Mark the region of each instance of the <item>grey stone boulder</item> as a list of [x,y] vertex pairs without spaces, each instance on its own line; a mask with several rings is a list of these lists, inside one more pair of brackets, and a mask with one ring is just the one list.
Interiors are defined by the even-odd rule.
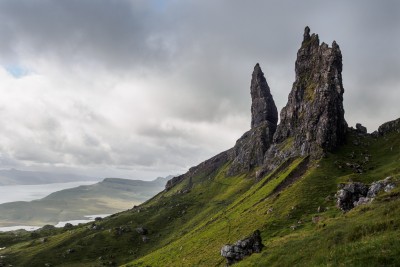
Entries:
[[367,195],[367,197],[371,198],[375,198],[378,193],[383,190],[383,191],[388,192],[392,190],[395,186],[395,185],[392,181],[392,177],[389,176],[383,180],[377,181],[378,182],[373,182],[369,188]]
[[254,253],[260,253],[263,247],[262,241],[259,230],[256,230],[252,235],[242,240],[238,240],[235,244],[231,245],[224,245],[221,249],[221,256],[225,257],[228,265],[230,265],[242,260],[245,257],[250,255]]
[[344,186],[343,188],[338,191],[336,195],[337,199],[337,205],[340,209],[344,211],[348,211],[354,208],[354,203],[360,201],[358,200],[362,197],[366,197],[366,196],[368,192],[368,188],[365,184],[358,182],[354,182],[356,183],[351,183]]
[[362,183],[358,182],[352,183],[345,185],[338,191],[336,195],[338,208],[346,212],[357,206],[369,203],[374,200],[378,193],[382,191],[389,192],[397,185],[394,182],[392,177],[387,177],[387,178],[372,183],[369,187]]

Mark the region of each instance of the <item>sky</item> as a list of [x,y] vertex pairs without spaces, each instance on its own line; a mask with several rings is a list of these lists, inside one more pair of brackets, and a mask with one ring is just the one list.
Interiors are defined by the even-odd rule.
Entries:
[[318,34],[321,41],[330,44],[336,39],[343,53],[343,72],[345,117],[350,127],[360,121],[371,133],[382,123],[400,117],[400,2],[395,0],[377,1],[360,0],[350,1],[294,1],[180,0],[97,0],[1,0],[0,5],[0,169],[14,168],[24,170],[68,172],[101,177],[120,177],[149,180],[159,176],[184,173],[187,169],[224,150],[229,149],[244,132],[250,129],[250,80],[254,65],[260,62],[279,111],[284,107],[294,79],[294,64],[306,25]]

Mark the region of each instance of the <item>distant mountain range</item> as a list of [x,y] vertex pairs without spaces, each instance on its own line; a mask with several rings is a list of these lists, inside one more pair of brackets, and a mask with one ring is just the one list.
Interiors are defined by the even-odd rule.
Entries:
[[39,184],[60,183],[82,181],[99,181],[100,179],[98,178],[80,175],[72,174],[55,173],[47,172],[28,171],[24,171],[13,169],[9,169],[7,170],[0,170],[0,185],[32,185]]
[[158,193],[163,190],[167,179],[161,177],[151,181],[133,180],[117,178],[107,178],[100,182],[95,184],[76,187],[55,192],[42,199],[29,202],[22,201],[5,203],[0,205],[0,227],[20,225],[27,225],[42,226],[45,224],[55,224],[60,221],[83,219],[85,215],[102,214],[110,214],[122,211],[144,202]]

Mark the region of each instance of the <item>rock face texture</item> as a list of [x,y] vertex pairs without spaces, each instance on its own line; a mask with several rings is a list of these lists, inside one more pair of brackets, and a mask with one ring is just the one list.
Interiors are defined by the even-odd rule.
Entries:
[[271,126],[275,126],[276,127],[278,119],[278,113],[272,96],[269,87],[259,64],[257,63],[254,68],[252,75],[252,77],[250,89],[252,101],[251,112],[252,115],[251,126],[252,129],[265,123],[265,122],[269,122]]
[[378,131],[379,135],[383,135],[382,136],[391,132],[395,132],[399,133],[400,131],[400,118],[397,119],[392,121],[390,121],[385,123],[381,125],[378,129]]
[[241,260],[246,256],[248,256],[254,253],[260,253],[264,246],[261,238],[260,233],[257,229],[251,236],[246,238],[242,240],[238,240],[234,245],[224,245],[221,250],[221,256],[225,257],[228,265],[233,264]]
[[343,95],[344,91],[342,83],[342,55],[339,47],[334,40],[331,49],[326,43],[319,44],[319,40],[318,35],[314,34],[310,35],[310,29],[306,26],[302,44],[297,54],[297,59],[295,65],[296,78],[286,106],[281,110],[281,122],[274,137],[275,143],[280,143],[291,137],[293,138],[293,153],[303,155],[311,154],[317,157],[321,155],[322,150],[333,150],[343,142],[347,126],[344,116],[343,101]]
[[[330,151],[343,143],[347,128],[347,124],[344,118],[343,99],[343,95],[344,91],[342,83],[342,55],[339,47],[334,40],[331,48],[325,43],[320,44],[318,35],[314,34],[310,35],[310,29],[306,26],[304,34],[304,38],[301,47],[298,51],[295,66],[295,81],[289,96],[287,105],[283,108],[280,115],[281,119],[273,139],[274,145],[266,155],[266,162],[270,162],[272,158],[277,157],[282,159],[293,156],[304,156],[309,155],[313,158],[320,158],[326,151]],[[281,161],[277,160],[275,165],[272,168]]]
[[317,159],[323,156],[326,152],[331,151],[344,142],[347,126],[344,116],[343,102],[342,67],[342,55],[339,47],[334,40],[331,48],[325,43],[320,44],[318,35],[314,34],[310,35],[310,29],[306,26],[303,41],[297,55],[295,66],[295,81],[289,96],[287,105],[281,110],[281,122],[277,127],[278,113],[270,89],[259,64],[255,64],[250,87],[252,101],[251,112],[251,129],[238,139],[234,147],[191,169],[185,174],[174,178],[167,183],[166,188],[168,190],[188,177],[192,177],[198,172],[210,173],[229,161],[232,162],[226,174],[231,176],[248,172],[254,168],[262,166],[256,176],[260,177],[264,174],[274,169],[287,159],[300,156],[308,156],[312,159]]
[[340,209],[344,211],[348,211],[354,208],[354,204],[358,202],[361,198],[366,196],[368,192],[368,188],[365,184],[358,182],[354,183],[351,183],[346,185],[341,189],[338,191],[336,195],[337,199],[337,205]]
[[239,139],[237,141],[230,156],[232,163],[227,172],[228,175],[234,175],[247,172],[255,167],[263,165],[264,159],[264,155],[272,143],[273,136],[276,130],[278,118],[277,109],[266,80],[262,71],[258,63],[254,66],[250,88],[252,101],[251,112],[252,116],[251,125],[251,130],[247,132]]

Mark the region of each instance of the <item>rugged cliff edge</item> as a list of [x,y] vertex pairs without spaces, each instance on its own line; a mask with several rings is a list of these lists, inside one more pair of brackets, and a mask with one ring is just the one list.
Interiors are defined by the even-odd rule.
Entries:
[[251,129],[238,139],[234,147],[201,164],[183,175],[175,178],[167,184],[167,190],[187,177],[190,177],[195,169],[206,168],[208,173],[213,162],[219,162],[218,167],[227,162],[233,161],[226,173],[231,176],[249,171],[261,166],[261,170],[256,175],[260,177],[273,170],[287,159],[300,156],[304,157],[309,156],[314,159],[321,158],[325,153],[333,150],[343,143],[347,129],[347,124],[344,117],[343,98],[344,89],[342,82],[342,55],[338,44],[334,41],[331,47],[324,43],[320,44],[317,33],[310,35],[310,30],[307,26],[304,32],[302,44],[298,51],[295,66],[295,81],[288,98],[288,102],[281,112],[281,122],[277,126],[278,116],[277,109],[267,82],[258,62],[253,71],[250,89],[252,101],[251,112]]
[[289,96],[287,105],[283,108],[280,115],[281,119],[273,139],[273,144],[265,156],[265,164],[263,170],[260,174],[273,170],[288,158],[299,156],[310,156],[315,159],[321,158],[327,152],[335,149],[344,142],[347,126],[344,116],[343,99],[344,88],[342,82],[342,55],[338,44],[334,40],[331,47],[324,43],[320,44],[317,33],[310,36],[310,29],[306,26],[302,44],[298,51],[295,66],[295,81]]

